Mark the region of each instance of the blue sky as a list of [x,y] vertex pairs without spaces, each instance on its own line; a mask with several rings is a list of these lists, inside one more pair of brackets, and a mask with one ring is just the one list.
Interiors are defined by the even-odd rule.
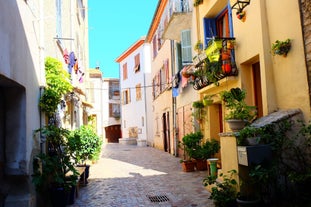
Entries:
[[119,56],[141,37],[146,35],[149,29],[158,1],[159,0],[114,0],[110,1],[104,0],[89,0],[88,3],[89,11],[88,9],[89,21],[89,59],[90,63],[89,67],[92,68],[99,66],[105,78],[111,77],[114,78],[119,78],[119,66],[114,60]]

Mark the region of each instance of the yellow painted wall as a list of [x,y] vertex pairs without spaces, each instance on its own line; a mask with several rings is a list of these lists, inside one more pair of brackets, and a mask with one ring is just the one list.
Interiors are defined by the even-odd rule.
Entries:
[[[167,90],[159,95],[153,102],[154,126],[154,132],[153,143],[154,147],[163,150],[164,148],[163,141],[163,137],[162,114],[168,112],[169,112],[170,126],[171,127],[173,126],[172,117],[172,94],[171,90]],[[152,60],[151,66],[152,70],[152,74],[151,77],[155,77],[158,72],[162,67],[165,60],[169,59],[169,72],[171,75],[171,45],[169,40],[168,40],[166,41],[165,41],[161,48],[158,52],[157,56]],[[171,132],[170,137],[170,142],[171,152],[173,152],[173,136]]]
[[[304,45],[302,37],[302,33],[298,1],[286,0],[251,0],[250,4],[245,8],[247,21],[243,22],[236,17],[236,10],[232,10],[234,37],[236,38],[235,57],[239,72],[238,76],[231,79],[224,79],[220,81],[220,87],[212,85],[205,87],[199,91],[201,99],[205,95],[211,95],[218,94],[223,90],[228,90],[234,87],[241,87],[247,90],[247,103],[254,106],[254,101],[252,73],[252,64],[260,62],[261,87],[262,93],[263,115],[267,115],[279,109],[289,109],[298,108],[302,110],[306,122],[310,119],[310,106],[308,90],[307,73],[304,54]],[[193,38],[196,40],[204,38],[203,25],[203,17],[214,17],[226,6],[227,0],[204,0],[202,5],[194,8],[193,17]],[[221,145],[221,154],[222,172],[234,169],[238,170],[236,141],[234,137],[220,137]],[[214,96],[214,105],[209,107],[208,116],[208,121],[204,127],[204,131],[205,137],[211,137],[215,136],[215,123],[218,121],[216,104],[222,104],[219,97]],[[285,41],[288,37],[292,40],[292,47],[287,57],[277,56],[273,56],[271,52],[271,45],[277,40]],[[225,107],[222,105],[223,132],[229,132],[228,126],[224,120]],[[230,0],[232,6],[237,0]]]
[[[249,85],[247,82],[247,75],[252,63],[259,61],[261,70],[264,113],[266,115],[274,111],[279,109],[300,108],[303,112],[306,120],[310,120],[310,114],[309,99],[307,77],[304,55],[302,33],[298,1],[284,0],[276,0],[272,1],[266,0],[254,0],[245,8],[246,14],[246,21],[242,22],[233,15],[233,20],[234,34],[237,43],[236,52],[236,60],[240,67],[242,87],[248,89]],[[271,53],[271,46],[277,39],[282,41],[288,38],[292,39],[292,48],[286,58],[277,55],[273,56]]]

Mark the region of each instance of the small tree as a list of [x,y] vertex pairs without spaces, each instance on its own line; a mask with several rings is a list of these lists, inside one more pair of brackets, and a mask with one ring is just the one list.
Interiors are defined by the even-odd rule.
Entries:
[[84,125],[79,128],[71,132],[71,133],[68,139],[68,149],[71,155],[77,164],[84,164],[86,160],[97,160],[100,153],[102,142],[102,141],[99,136],[95,133],[93,127],[88,125]]

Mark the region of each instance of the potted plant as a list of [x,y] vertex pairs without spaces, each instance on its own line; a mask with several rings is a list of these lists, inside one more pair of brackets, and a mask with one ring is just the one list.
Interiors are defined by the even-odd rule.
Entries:
[[209,198],[213,200],[216,207],[234,207],[236,206],[237,186],[237,182],[235,178],[237,171],[235,170],[229,170],[226,175],[222,173],[219,175],[221,179],[215,179],[217,178],[211,176],[207,176],[203,181],[203,185],[206,186],[212,185],[213,186],[211,189],[211,194]]
[[283,55],[281,56],[286,57],[288,53],[291,48],[291,41],[290,39],[286,39],[285,41],[276,40],[272,45],[271,50],[272,50],[272,54],[274,55],[278,54],[276,55]]
[[194,8],[195,7],[203,3],[203,0],[195,0],[193,4]]
[[207,159],[212,158],[215,154],[219,152],[220,146],[219,142],[217,140],[213,139],[209,140],[211,141],[207,140],[205,142],[201,142],[201,144],[197,146],[193,153],[193,157],[196,161],[196,166],[197,170],[206,170],[207,168]]
[[237,144],[240,145],[256,145],[260,143],[261,137],[264,133],[264,128],[252,126],[247,126],[245,127],[239,131],[236,137],[237,139]]
[[35,131],[40,131],[46,139],[47,147],[47,153],[40,153],[34,158],[33,165],[33,170],[32,181],[34,184],[37,191],[48,200],[55,206],[65,206],[68,201],[68,197],[75,188],[77,183],[78,173],[74,166],[66,149],[66,138],[69,134],[69,131],[65,129],[57,127],[53,125],[48,125]]
[[203,135],[201,131],[197,131],[199,132],[194,132],[187,134],[182,138],[182,142],[179,142],[179,147],[184,150],[183,160],[180,160],[181,163],[183,168],[183,171],[188,172],[194,171],[195,163],[192,159],[194,158],[196,149],[198,149],[200,145],[199,145],[201,140],[203,139]]
[[246,91],[241,89],[237,87],[238,88],[232,88],[228,91],[224,91],[220,93],[221,97],[221,98],[224,102],[226,107],[229,111],[225,116],[225,119],[229,125],[232,131],[238,131],[244,127],[247,124],[251,123],[255,118],[257,113],[256,111],[256,107],[247,105],[245,101],[246,95]]
[[75,163],[79,166],[84,166],[85,168],[85,175],[84,172],[81,176],[81,183],[83,180],[83,184],[87,184],[87,179],[89,175],[89,169],[90,165],[87,165],[86,162],[88,160],[92,161],[93,160],[97,160],[100,153],[102,142],[100,138],[95,132],[92,126],[88,125],[82,125],[81,127],[71,132],[69,137],[68,138],[68,150],[71,156]]

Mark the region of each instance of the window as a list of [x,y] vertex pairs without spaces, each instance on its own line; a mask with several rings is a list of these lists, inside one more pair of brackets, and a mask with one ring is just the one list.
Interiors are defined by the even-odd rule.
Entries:
[[135,65],[134,69],[135,73],[139,72],[140,70],[140,54],[137,54],[135,57]]
[[127,89],[123,91],[122,94],[122,101],[123,105],[131,103],[130,102],[130,89]]
[[128,78],[127,67],[127,63],[126,63],[124,64],[123,65],[123,80],[126,80]]
[[191,30],[185,30],[181,32],[181,40],[182,58],[182,63],[184,64],[188,64],[192,63],[192,51],[191,53],[192,48],[191,43]]
[[204,18],[204,33],[205,37],[204,41],[205,47],[207,46],[209,41],[214,37],[221,37],[219,38],[228,37],[233,37],[232,19],[230,3],[229,5],[214,18]]
[[141,92],[141,84],[137,84],[136,87],[136,101],[138,101],[142,99]]
[[216,27],[217,33],[219,37],[230,37],[229,21],[228,16],[228,10],[225,10],[224,12],[219,15],[216,19]]
[[114,81],[110,81],[109,84],[109,99],[113,99],[111,98],[118,96],[119,98],[120,94],[119,87],[119,82]]
[[169,68],[169,61],[168,59],[164,61],[163,65],[159,71],[153,79],[153,98],[155,99],[158,95],[166,90],[170,85]]
[[157,50],[158,52],[157,47],[157,36],[156,34],[153,38],[152,44],[153,50],[153,57],[154,59],[157,55]]
[[109,105],[109,117],[113,117],[117,118],[120,117],[120,106],[119,104],[111,103]]

